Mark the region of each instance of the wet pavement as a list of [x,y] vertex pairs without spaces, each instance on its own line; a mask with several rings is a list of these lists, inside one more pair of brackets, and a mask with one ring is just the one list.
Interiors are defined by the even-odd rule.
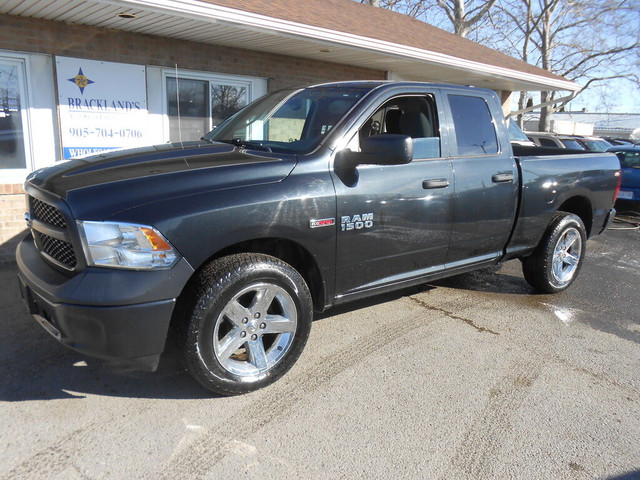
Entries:
[[213,398],[180,370],[174,358],[166,356],[159,371],[153,374],[118,372],[106,364],[69,351],[50,338],[25,311],[19,299],[14,265],[0,268],[0,479],[29,479],[286,478],[581,479],[640,479],[640,312],[637,293],[640,285],[640,230],[615,230],[588,241],[586,260],[579,277],[569,290],[556,295],[535,295],[523,279],[518,261],[333,309],[315,320],[308,346],[293,370],[273,386],[241,397]]

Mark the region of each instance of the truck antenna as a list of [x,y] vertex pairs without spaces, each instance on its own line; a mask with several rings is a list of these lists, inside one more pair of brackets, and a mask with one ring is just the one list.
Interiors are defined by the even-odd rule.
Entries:
[[178,123],[179,141],[181,145],[182,148],[183,146],[181,130],[181,121],[180,108],[179,87],[178,66],[176,62],[175,67],[176,90],[177,111]]

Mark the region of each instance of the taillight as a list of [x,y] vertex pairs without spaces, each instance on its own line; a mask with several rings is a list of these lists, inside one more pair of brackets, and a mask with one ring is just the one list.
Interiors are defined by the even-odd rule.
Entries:
[[621,171],[619,170],[615,173],[615,177],[617,177],[617,182],[613,197],[613,203],[614,201],[614,204],[618,197],[620,191],[622,178]]

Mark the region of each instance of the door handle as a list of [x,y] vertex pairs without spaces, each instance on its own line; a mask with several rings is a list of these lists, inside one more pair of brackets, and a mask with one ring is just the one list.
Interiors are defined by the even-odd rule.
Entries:
[[492,176],[492,182],[497,183],[512,182],[515,176],[511,173],[497,173]]
[[433,189],[444,188],[448,187],[450,183],[447,179],[430,179],[428,180],[423,180],[422,185],[423,189]]

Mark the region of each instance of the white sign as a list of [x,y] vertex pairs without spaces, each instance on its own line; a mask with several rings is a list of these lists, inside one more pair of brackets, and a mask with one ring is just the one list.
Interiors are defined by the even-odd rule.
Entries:
[[148,137],[148,114],[146,98],[146,75],[144,66],[61,57],[56,57],[59,102],[63,156],[66,159],[152,143]]

